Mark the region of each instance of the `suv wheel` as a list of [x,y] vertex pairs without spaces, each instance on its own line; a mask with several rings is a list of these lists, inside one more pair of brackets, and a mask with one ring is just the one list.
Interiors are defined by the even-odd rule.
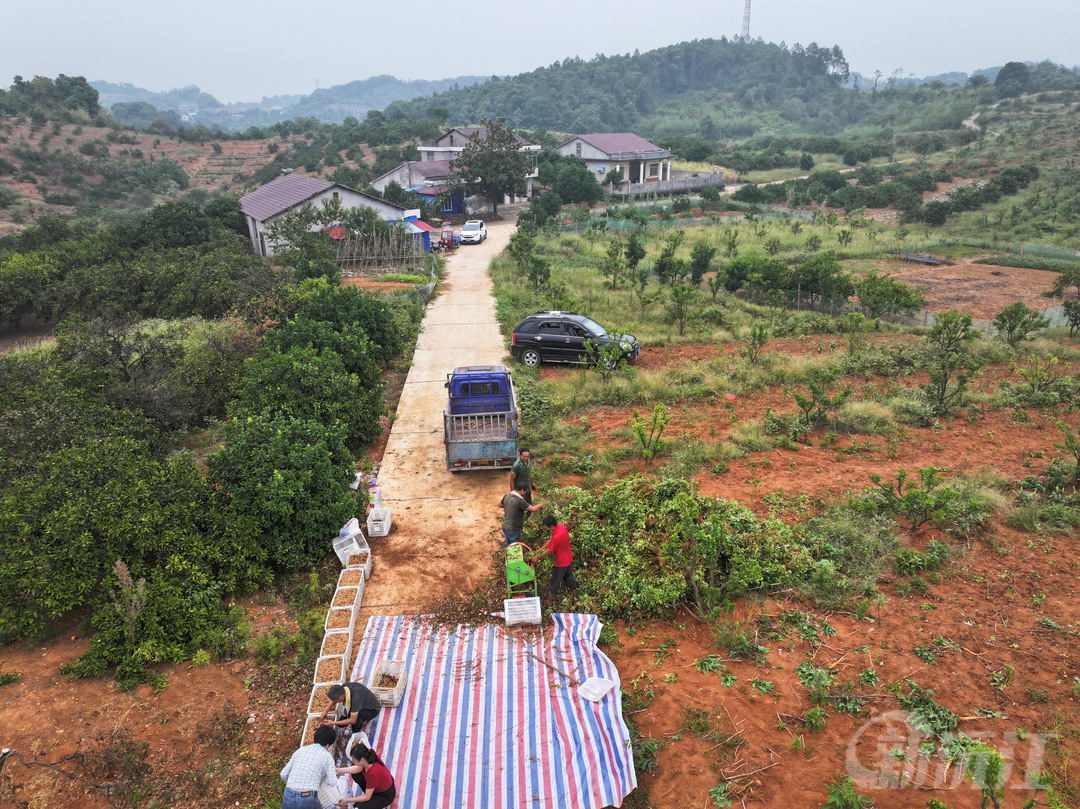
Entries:
[[538,367],[541,363],[541,358],[539,352],[534,349],[526,349],[521,355],[521,362],[528,367]]

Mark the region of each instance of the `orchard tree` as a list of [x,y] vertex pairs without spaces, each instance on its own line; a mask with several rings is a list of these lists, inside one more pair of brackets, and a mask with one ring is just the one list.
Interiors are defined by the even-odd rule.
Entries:
[[1023,303],[1018,301],[1009,305],[994,317],[992,324],[999,334],[1011,348],[1015,348],[1032,334],[1048,327],[1050,323],[1049,319],[1039,312],[1028,307]]
[[882,275],[872,268],[855,283],[855,291],[867,317],[875,320],[888,309],[897,308],[912,310],[921,308],[925,303],[925,290],[913,287],[888,275]]
[[504,195],[512,196],[526,193],[527,179],[532,170],[531,154],[521,151],[523,141],[502,117],[495,119],[483,119],[480,126],[486,130],[486,135],[474,134],[459,156],[454,161],[454,166],[459,175],[459,184],[464,188],[475,187],[492,201],[493,212],[497,214],[497,205]]
[[231,512],[238,518],[251,523],[268,555],[267,561],[277,569],[287,570],[317,562],[326,555],[329,538],[356,513],[358,505],[348,486],[355,472],[353,456],[346,447],[344,426],[327,427],[315,421],[280,414],[258,413],[234,420],[226,426],[226,440],[223,449],[208,458],[211,482],[217,485]]
[[979,333],[975,330],[971,316],[952,309],[937,315],[933,326],[923,339],[923,362],[928,372],[928,382],[923,388],[929,398],[936,414],[943,415],[963,403],[964,395],[970,380],[983,364],[971,351],[970,344],[979,338]]

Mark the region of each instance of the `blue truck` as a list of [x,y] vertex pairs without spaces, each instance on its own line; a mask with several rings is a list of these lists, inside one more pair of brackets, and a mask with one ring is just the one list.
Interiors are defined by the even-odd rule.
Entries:
[[448,401],[444,416],[444,441],[446,449],[447,469],[453,472],[474,470],[510,468],[517,458],[518,421],[519,417],[511,373],[504,365],[457,367],[447,378]]

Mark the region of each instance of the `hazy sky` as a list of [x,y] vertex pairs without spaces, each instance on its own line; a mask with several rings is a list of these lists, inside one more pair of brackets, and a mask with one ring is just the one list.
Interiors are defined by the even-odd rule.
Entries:
[[[514,75],[567,58],[644,51],[688,40],[738,36],[741,30],[745,0],[685,0],[672,4],[642,0],[543,0],[539,2],[472,0],[457,3],[351,2],[344,0],[263,0],[255,4],[226,0],[100,0],[90,3],[7,0],[0,15],[0,87],[9,87],[13,77],[72,75],[134,84],[156,92],[193,84],[223,101],[255,101],[266,95],[303,93],[385,73],[405,79],[437,79],[462,75]],[[840,46],[853,69],[869,76],[876,70],[926,76],[955,70],[967,72],[1012,61],[1054,61],[1072,67],[1080,62],[1080,2],[1064,0],[753,0],[750,34],[766,41]]]

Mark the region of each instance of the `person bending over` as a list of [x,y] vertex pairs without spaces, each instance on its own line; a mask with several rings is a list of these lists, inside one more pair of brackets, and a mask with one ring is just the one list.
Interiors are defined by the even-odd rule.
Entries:
[[312,744],[306,745],[296,750],[280,774],[285,784],[283,799],[283,809],[321,809],[318,792],[322,786],[336,786],[334,759],[331,750],[337,742],[337,732],[333,727],[322,725],[315,730]]

